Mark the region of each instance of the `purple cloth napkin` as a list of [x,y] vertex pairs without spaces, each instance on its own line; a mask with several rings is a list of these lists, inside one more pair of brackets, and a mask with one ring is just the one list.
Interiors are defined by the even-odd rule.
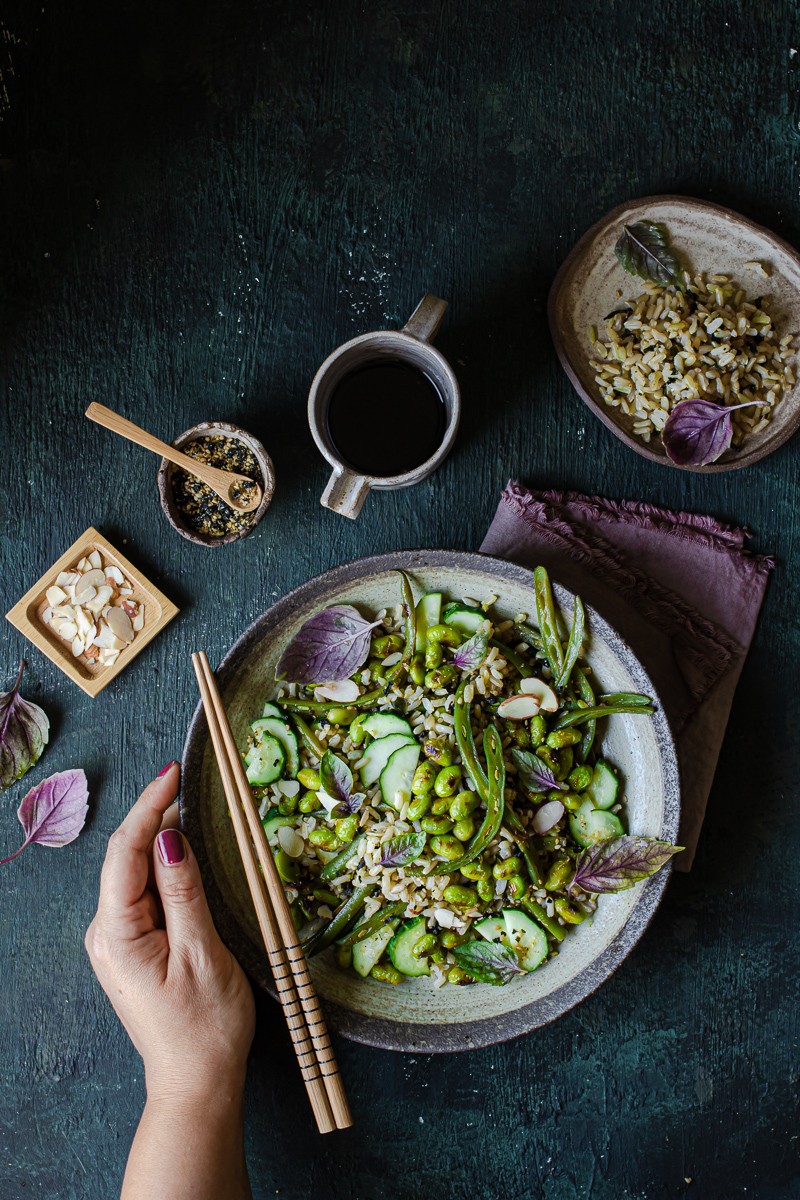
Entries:
[[627,641],[652,678],[675,736],[682,781],[681,843],[687,850],[675,859],[676,869],[688,871],[692,864],[735,689],[751,641],[773,561],[746,551],[747,530],[724,526],[709,516],[672,512],[644,502],[617,501],[560,491],[532,492],[513,481],[508,484],[480,551],[531,567],[543,564],[554,577],[600,611]]

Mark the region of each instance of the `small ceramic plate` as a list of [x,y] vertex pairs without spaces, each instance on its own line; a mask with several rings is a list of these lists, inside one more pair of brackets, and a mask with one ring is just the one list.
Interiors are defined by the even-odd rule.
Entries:
[[[504,987],[484,985],[434,987],[428,978],[405,981],[396,988],[337,969],[330,950],[311,960],[312,972],[332,1029],[358,1041],[388,1049],[431,1052],[458,1051],[502,1041],[539,1027],[564,1013],[604,982],[634,946],[654,913],[669,878],[668,869],[630,890],[601,898],[595,918],[572,931],[557,955],[535,972]],[[417,595],[436,589],[456,598],[499,596],[495,609],[506,619],[533,608],[531,571],[483,555],[436,550],[399,552],[356,561],[325,573],[279,600],[245,632],[217,669],[217,679],[235,738],[243,746],[252,720],[275,691],[275,667],[283,647],[307,618],[324,606],[352,602],[367,613],[399,602],[397,568],[408,571]],[[198,856],[217,928],[248,971],[263,988],[274,990],[238,854],[202,708],[197,707],[184,751],[181,808],[182,823]],[[676,841],[679,815],[679,787],[674,745],[658,701],[654,717],[614,716],[608,720],[602,744],[624,778],[630,831]],[[606,691],[636,691],[656,696],[652,684],[631,650],[596,612],[589,610],[589,661]],[[564,612],[572,612],[572,595],[555,586],[556,601]]]
[[[594,379],[588,330],[593,324],[602,337],[603,317],[619,305],[618,290],[626,300],[641,295],[645,282],[625,272],[615,257],[614,246],[623,225],[639,221],[658,222],[666,226],[674,249],[693,272],[728,275],[737,281],[750,298],[770,296],[772,313],[782,334],[800,332],[800,254],[775,234],[729,209],[692,198],[668,195],[647,197],[616,207],[586,232],[568,256],[554,280],[547,303],[551,335],[564,370],[586,404],[614,434],[643,457],[672,467],[657,434],[647,444],[632,433],[633,419],[604,403]],[[738,469],[769,455],[793,435],[800,424],[800,380],[781,397],[770,424],[760,433],[750,437],[739,450],[727,450],[719,460],[706,466],[679,468],[709,473]],[[746,262],[760,262],[771,275],[767,280],[754,268],[744,267]]]

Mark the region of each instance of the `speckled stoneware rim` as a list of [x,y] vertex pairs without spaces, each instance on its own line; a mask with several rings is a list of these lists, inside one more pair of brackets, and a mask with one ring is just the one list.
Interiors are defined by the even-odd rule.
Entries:
[[255,455],[262,475],[263,487],[261,503],[252,515],[252,520],[245,529],[216,538],[208,537],[191,530],[184,525],[174,500],[171,482],[172,471],[177,468],[162,457],[157,476],[157,484],[162,508],[170,524],[181,536],[195,544],[213,548],[241,540],[249,535],[262,519],[273,498],[275,486],[275,474],[272,460],[262,444],[251,434],[237,425],[224,422],[202,422],[181,433],[171,444],[178,450],[188,443],[201,437],[220,434],[237,439],[245,444]]
[[[453,1052],[490,1045],[530,1032],[561,1016],[600,986],[620,964],[645,931],[663,895],[670,873],[670,866],[623,896],[633,897],[631,910],[617,934],[582,971],[548,994],[488,1019],[442,1024],[389,1020],[352,1010],[323,996],[330,1028],[354,1040],[380,1048],[412,1052]],[[277,601],[247,629],[220,663],[216,673],[223,698],[239,672],[273,630],[309,608],[331,603],[360,583],[401,567],[409,572],[457,570],[483,575],[483,582],[500,595],[504,584],[531,589],[531,571],[510,563],[479,554],[425,549],[402,551],[365,558],[334,568],[303,584]],[[209,735],[202,707],[199,703],[190,724],[182,764],[181,821],[201,866],[211,908],[221,935],[254,980],[275,995],[264,954],[243,930],[227,906],[210,863],[202,832],[200,778]],[[657,710],[649,722],[661,771],[662,808],[660,829],[650,831],[674,843],[677,836],[680,808],[678,768],[672,736],[652,682],[627,644],[594,609],[586,610],[592,637],[604,645],[639,690],[654,697]],[[556,602],[571,612],[572,593],[554,583]]]
[[[568,291],[572,276],[582,259],[591,251],[593,244],[613,226],[643,219],[647,211],[659,205],[679,205],[688,213],[701,213],[721,219],[769,245],[775,254],[786,256],[800,273],[800,252],[772,231],[727,207],[691,197],[662,193],[629,201],[614,207],[584,233],[559,268],[549,292],[547,308],[551,336],[562,367],[573,386],[587,406],[618,439],[635,452],[653,462],[679,470],[711,474],[744,468],[773,453],[794,435],[800,427],[800,381],[780,400],[790,414],[778,429],[774,420],[748,444],[734,454],[728,450],[719,461],[703,466],[682,466],[671,461],[664,452],[657,452],[620,425],[613,410],[587,388],[576,367],[569,349],[574,331],[562,310],[563,293]],[[631,287],[644,287],[644,281],[630,276]]]

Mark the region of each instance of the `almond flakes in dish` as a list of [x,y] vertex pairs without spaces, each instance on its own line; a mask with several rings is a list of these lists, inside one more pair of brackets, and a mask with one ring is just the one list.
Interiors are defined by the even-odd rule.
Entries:
[[105,565],[99,552],[95,550],[81,559],[73,570],[60,573],[46,592],[47,605],[41,618],[62,640],[70,645],[73,657],[104,667],[114,664],[122,650],[133,641],[144,625],[144,606],[134,599],[133,587],[122,571],[113,564]]

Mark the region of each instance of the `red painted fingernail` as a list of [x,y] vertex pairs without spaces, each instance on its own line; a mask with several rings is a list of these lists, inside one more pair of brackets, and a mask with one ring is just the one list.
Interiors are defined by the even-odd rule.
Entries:
[[161,778],[175,765],[177,765],[177,760],[170,760],[170,762],[158,772],[157,778]]
[[160,832],[156,839],[160,856],[164,865],[169,866],[177,865],[184,861],[186,854],[185,845],[181,834],[177,830],[168,829]]

